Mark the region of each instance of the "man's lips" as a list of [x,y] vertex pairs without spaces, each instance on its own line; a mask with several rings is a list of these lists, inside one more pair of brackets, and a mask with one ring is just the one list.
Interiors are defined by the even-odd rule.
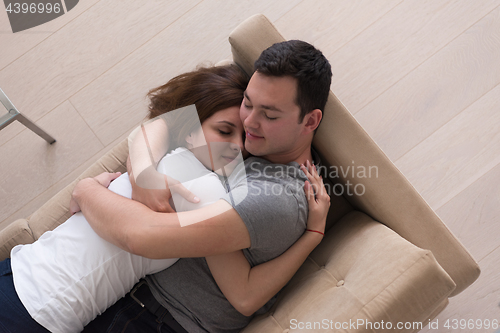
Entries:
[[261,139],[264,137],[258,136],[247,131],[246,133],[246,137],[251,140],[257,139]]

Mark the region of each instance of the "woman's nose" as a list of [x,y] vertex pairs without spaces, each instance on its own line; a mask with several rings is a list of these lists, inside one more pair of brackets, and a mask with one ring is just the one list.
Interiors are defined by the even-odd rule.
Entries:
[[230,143],[230,147],[232,150],[239,151],[243,151],[244,149],[244,143],[243,138],[242,136],[238,136]]

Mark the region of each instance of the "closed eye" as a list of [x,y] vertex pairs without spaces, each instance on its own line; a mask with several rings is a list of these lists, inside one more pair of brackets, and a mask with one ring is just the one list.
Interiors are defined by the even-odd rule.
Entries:
[[265,117],[269,120],[275,120],[278,118],[276,117],[272,118],[274,117],[270,117],[265,113],[264,112]]

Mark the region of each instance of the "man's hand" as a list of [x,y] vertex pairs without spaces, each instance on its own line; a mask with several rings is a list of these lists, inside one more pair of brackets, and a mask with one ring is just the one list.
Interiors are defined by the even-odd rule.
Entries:
[[169,203],[172,193],[177,193],[187,200],[194,203],[198,203],[199,199],[191,192],[184,187],[179,181],[158,172],[151,166],[143,171],[137,178],[137,184],[132,173],[129,174],[129,178],[132,186],[132,199],[136,201],[140,202],[156,212],[176,212]]
[[[107,188],[113,180],[120,176],[122,172],[111,173],[105,172],[93,178],[96,181],[101,185]],[[81,210],[78,204],[74,198],[73,196],[71,197],[69,208],[70,208],[70,212],[72,215],[80,211]]]
[[121,175],[121,172],[118,172],[112,173],[105,172],[93,178],[98,182],[98,183],[107,188],[109,187],[110,183]]

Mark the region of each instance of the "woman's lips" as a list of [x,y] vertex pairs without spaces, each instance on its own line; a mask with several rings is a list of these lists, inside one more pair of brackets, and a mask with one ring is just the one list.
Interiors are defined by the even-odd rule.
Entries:
[[238,156],[236,156],[232,157],[228,156],[222,156],[226,161],[231,162]]

